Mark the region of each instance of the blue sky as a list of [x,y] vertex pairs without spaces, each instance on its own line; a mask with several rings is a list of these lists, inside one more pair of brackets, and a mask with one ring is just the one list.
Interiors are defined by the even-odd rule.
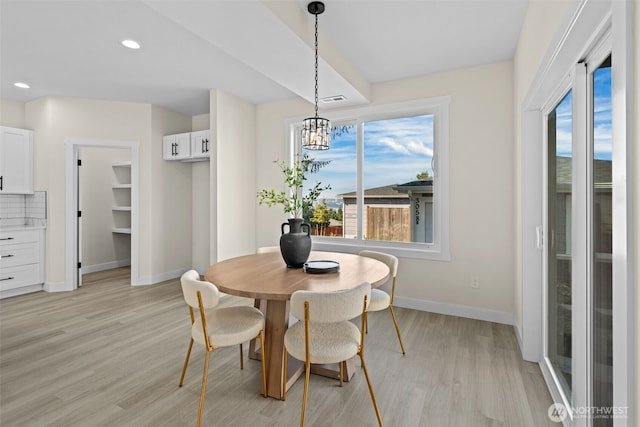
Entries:
[[[611,72],[611,68],[599,68],[594,73],[594,157],[598,159],[611,160]],[[571,118],[572,98],[572,93],[570,93],[556,106],[556,123],[557,155],[567,157],[571,156],[571,128],[572,122]]]
[[611,155],[612,143],[611,141],[612,136],[611,128],[612,109],[611,68],[599,68],[594,74],[594,150],[595,158],[611,160]]
[[[432,176],[431,161],[433,154],[433,115],[417,116],[364,122],[364,157],[365,165],[364,188],[371,188],[394,184],[399,184],[415,180],[418,173],[426,170]],[[347,132],[332,138],[330,150],[308,152],[311,157],[317,160],[330,160],[331,164],[308,176],[309,186],[313,185],[318,181],[331,184],[332,189],[324,192],[320,198],[334,198],[339,194],[355,191],[356,187],[356,125],[351,125]],[[342,125],[342,123],[333,123],[334,127]]]

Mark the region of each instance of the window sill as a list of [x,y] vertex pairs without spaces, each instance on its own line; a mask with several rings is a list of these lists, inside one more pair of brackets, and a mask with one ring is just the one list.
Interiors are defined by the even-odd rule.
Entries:
[[350,253],[356,254],[363,250],[371,250],[383,252],[391,254],[399,258],[408,258],[438,261],[451,261],[451,257],[449,251],[437,250],[432,248],[406,247],[401,247],[390,242],[372,241],[352,241],[348,240],[338,241],[328,238],[319,238],[314,236],[312,239],[312,249],[319,251],[326,251]]

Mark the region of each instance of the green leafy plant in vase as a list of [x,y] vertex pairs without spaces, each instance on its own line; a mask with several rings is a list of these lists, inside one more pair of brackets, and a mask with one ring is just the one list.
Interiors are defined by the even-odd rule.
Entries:
[[[257,193],[259,204],[271,207],[281,205],[285,213],[294,216],[281,225],[280,249],[284,260],[288,267],[295,268],[301,268],[307,260],[311,251],[310,224],[305,222],[302,216],[305,210],[311,210],[323,190],[331,189],[330,185],[324,185],[318,182],[305,193],[304,186],[308,174],[315,172],[330,162],[326,161],[316,161],[305,154],[301,156],[296,154],[293,164],[289,165],[284,161],[274,161],[283,172],[286,191],[277,191],[273,189],[263,189]],[[285,234],[285,226],[289,226],[289,232]]]

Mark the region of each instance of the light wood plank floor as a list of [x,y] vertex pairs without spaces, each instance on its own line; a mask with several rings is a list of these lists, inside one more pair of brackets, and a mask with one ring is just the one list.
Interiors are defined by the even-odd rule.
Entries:
[[[204,358],[203,348],[195,346],[183,389],[177,386],[190,332],[187,307],[183,301],[178,279],[151,286],[133,287],[129,286],[129,271],[125,268],[90,275],[81,289],[71,293],[38,293],[0,300],[0,425],[25,427],[58,426],[190,426],[195,424]],[[536,426],[553,425],[546,415],[551,400],[537,365],[522,361],[512,327],[498,324],[398,308],[396,312],[407,351],[405,357],[401,354],[389,312],[371,313],[365,355],[385,426]],[[299,380],[289,391],[285,402],[259,396],[260,362],[246,359],[244,371],[239,369],[238,348],[216,350],[212,357],[204,414],[204,426],[295,426],[299,424],[303,382]],[[311,378],[307,416],[309,426],[377,426],[364,375],[359,370],[351,381],[340,388],[337,381],[317,376]],[[225,304],[233,304],[239,300],[231,297]]]

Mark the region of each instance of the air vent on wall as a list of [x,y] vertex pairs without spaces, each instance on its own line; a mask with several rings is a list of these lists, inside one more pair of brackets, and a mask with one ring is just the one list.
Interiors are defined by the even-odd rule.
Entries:
[[342,95],[335,95],[337,96],[332,96],[321,99],[321,102],[325,104],[333,103],[338,102],[345,101],[346,99],[346,97]]

